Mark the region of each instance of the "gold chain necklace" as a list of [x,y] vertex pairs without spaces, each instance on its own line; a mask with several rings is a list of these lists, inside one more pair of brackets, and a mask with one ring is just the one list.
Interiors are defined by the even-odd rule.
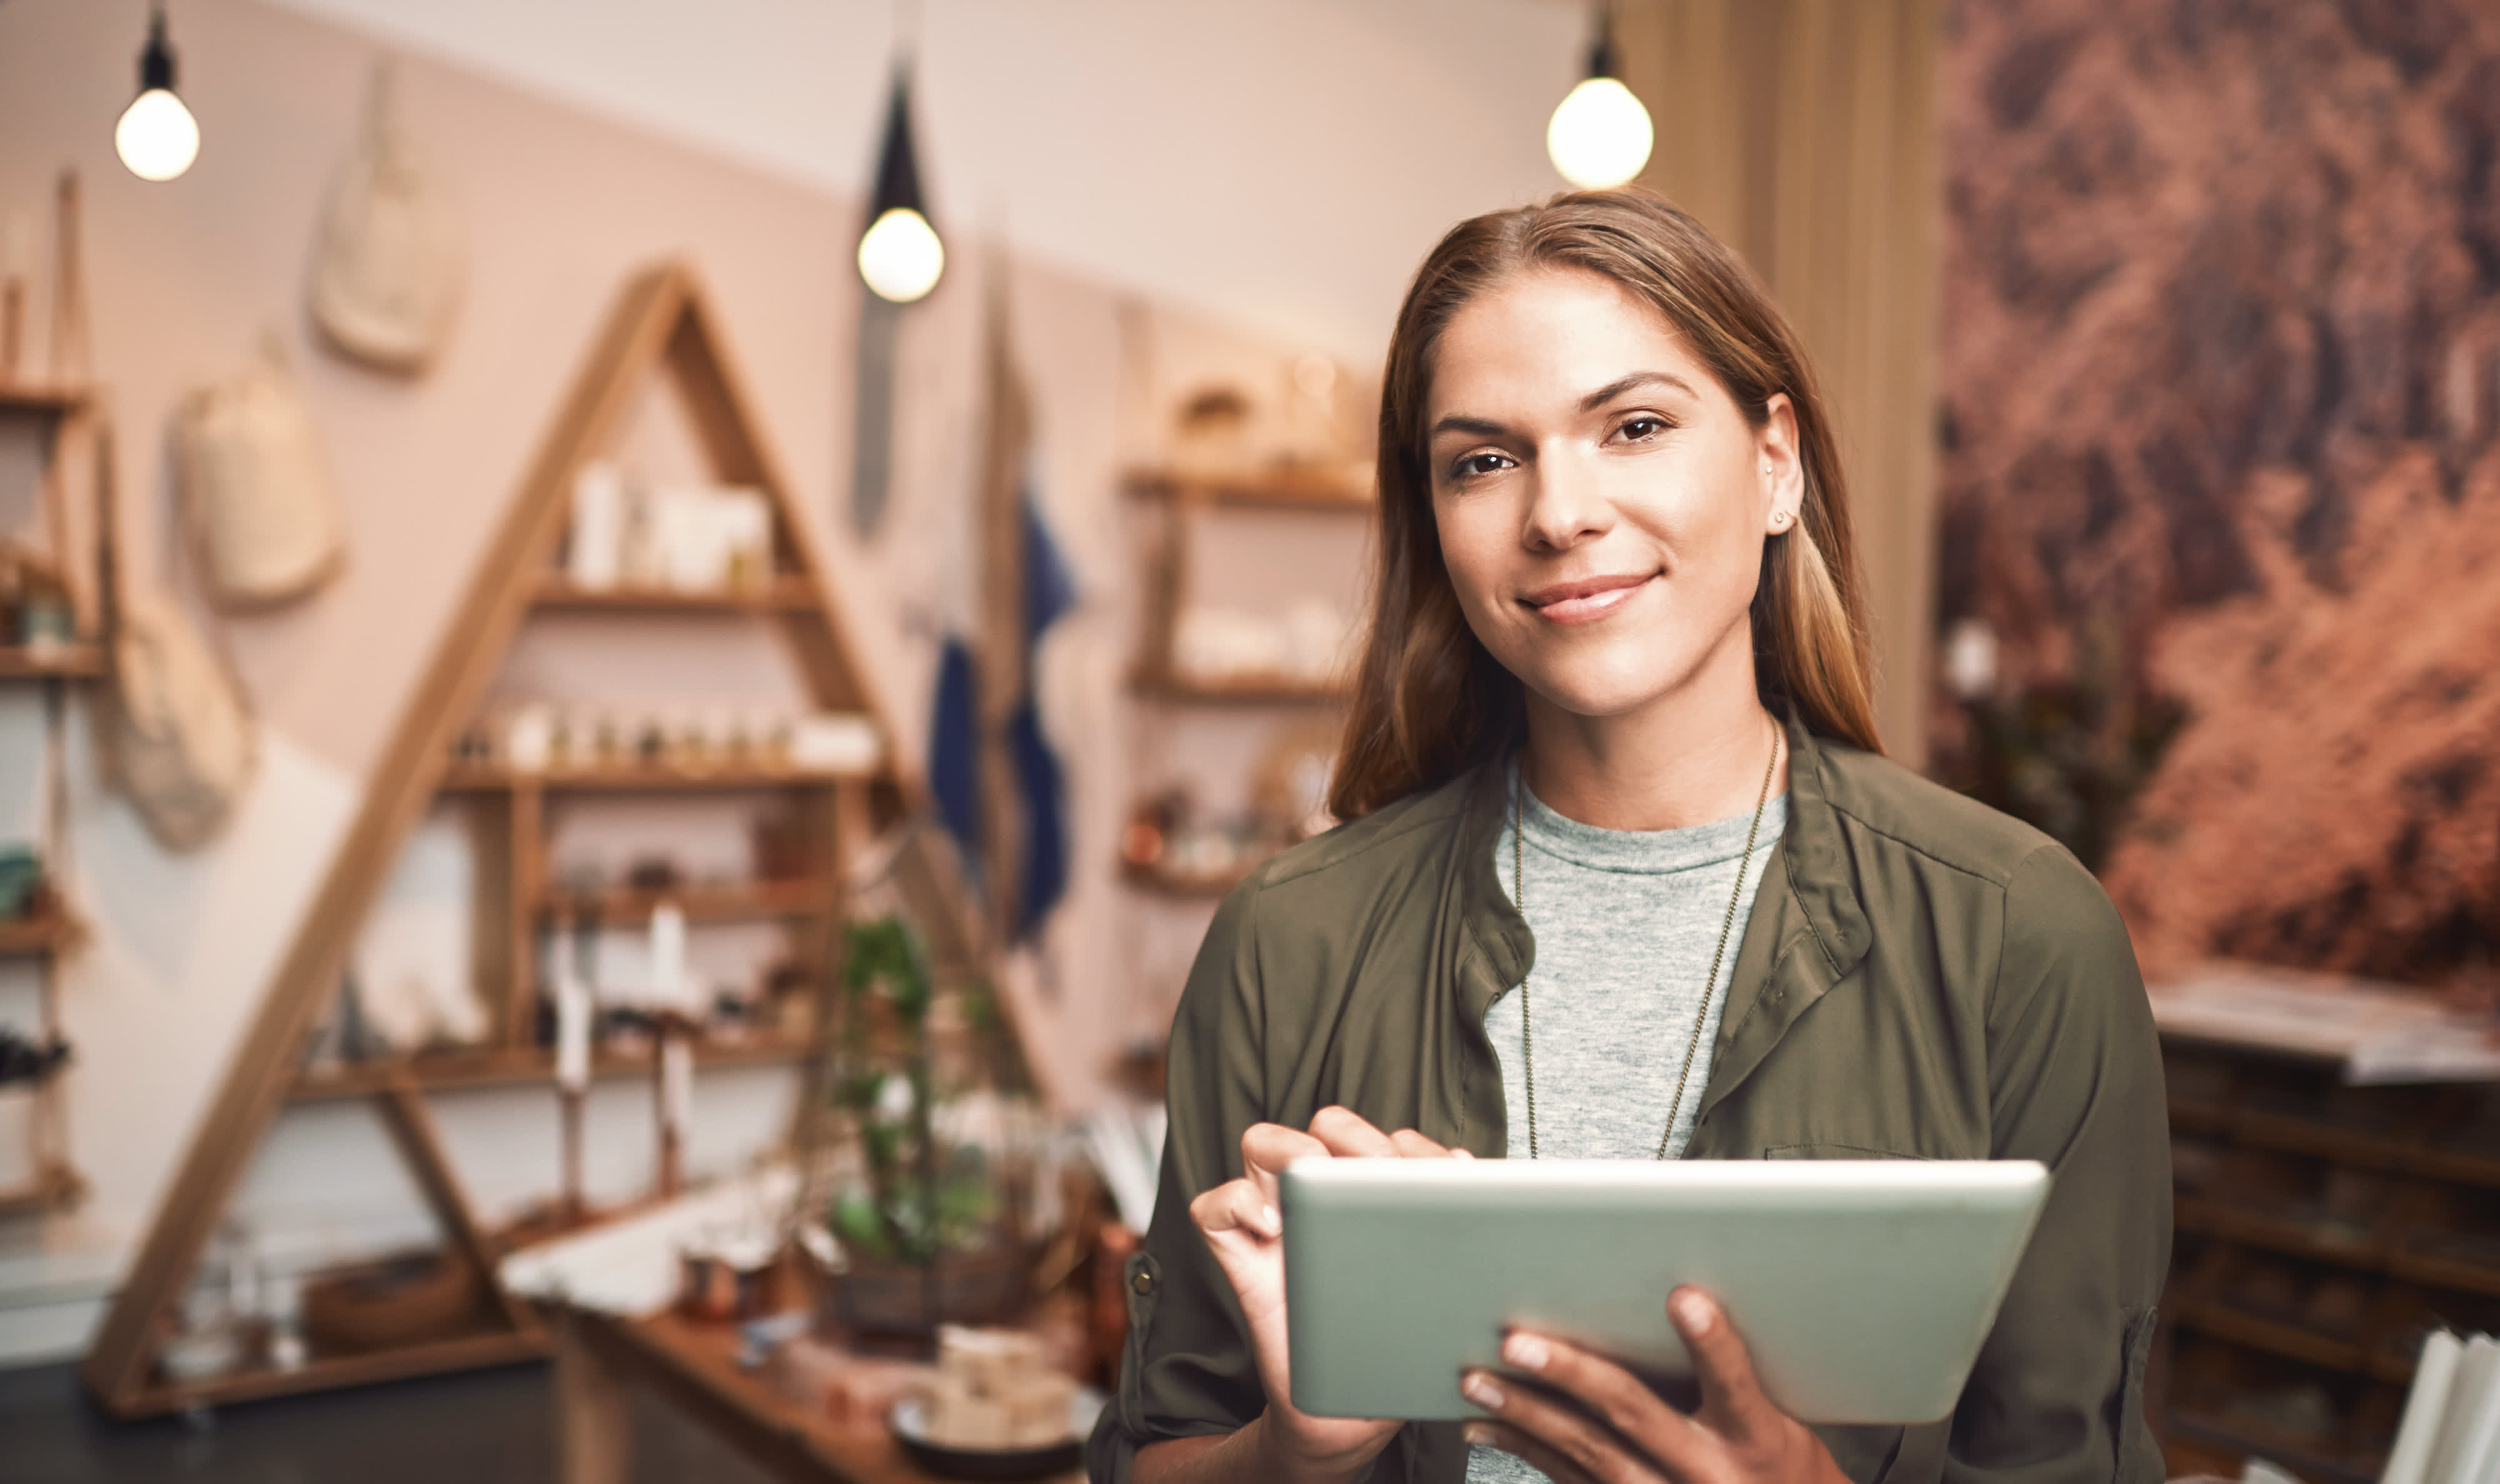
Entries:
[[[1742,903],[1744,887],[1782,748],[1775,730],[1773,749],[1764,774],[1744,853],[1719,938],[1701,1001],[1695,1011],[1694,1025],[1685,1051],[1667,1119],[1655,1158],[1664,1161],[1681,1106],[1738,906]],[[1539,1156],[1533,1071],[1532,1038],[1528,981],[1524,978],[1519,987],[1522,1016],[1523,1065],[1531,1160]],[[1514,762],[1513,790],[1514,904],[1524,918],[1524,782]]]

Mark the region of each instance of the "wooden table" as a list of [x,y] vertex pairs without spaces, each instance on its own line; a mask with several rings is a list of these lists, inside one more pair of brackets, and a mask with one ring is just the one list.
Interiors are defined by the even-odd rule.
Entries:
[[[669,1313],[634,1321],[567,1306],[548,1312],[556,1361],[561,1484],[629,1484],[633,1429],[627,1401],[635,1389],[662,1398],[779,1479],[795,1484],[937,1484],[937,1477],[915,1467],[882,1426],[847,1427],[787,1401],[737,1363],[740,1341],[735,1326],[695,1322]],[[1082,1470],[1075,1470],[1048,1484],[1082,1484]]]

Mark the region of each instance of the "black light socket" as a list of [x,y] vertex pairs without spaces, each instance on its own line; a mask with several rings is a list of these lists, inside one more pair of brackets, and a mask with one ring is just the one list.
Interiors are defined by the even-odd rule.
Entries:
[[176,83],[176,59],[168,41],[165,16],[161,8],[152,13],[148,40],[140,59],[141,92],[159,89],[174,91]]
[[913,142],[909,113],[909,79],[907,66],[898,65],[893,75],[889,105],[868,217],[871,224],[895,209],[907,209],[927,217]]
[[1597,13],[1597,29],[1590,51],[1587,77],[1591,79],[1620,78],[1619,62],[1612,35],[1612,8],[1608,5],[1599,5]]

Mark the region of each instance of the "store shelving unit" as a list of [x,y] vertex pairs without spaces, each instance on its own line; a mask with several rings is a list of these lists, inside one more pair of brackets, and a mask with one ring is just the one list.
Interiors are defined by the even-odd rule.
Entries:
[[[1327,714],[1344,705],[1351,692],[1345,676],[1319,680],[1290,674],[1203,676],[1186,674],[1173,661],[1173,636],[1193,596],[1192,533],[1195,525],[1212,512],[1230,509],[1268,511],[1362,523],[1376,507],[1369,493],[1325,471],[1287,467],[1216,475],[1156,468],[1132,469],[1123,482],[1128,496],[1153,511],[1157,521],[1147,546],[1144,609],[1138,655],[1130,674],[1130,693],[1140,704],[1265,716],[1281,709]],[[1122,859],[1119,878],[1145,895],[1174,900],[1213,900],[1234,888],[1247,872],[1183,873],[1157,864]]]
[[2477,1084],[2343,1085],[2339,1064],[2170,1034],[2164,1042],[2177,1190],[2175,1253],[2156,1363],[2153,1416],[2172,1453],[2172,1473],[2233,1468],[2233,1460],[2258,1454],[2309,1479],[2365,1481],[2382,1471],[2423,1336],[2441,1324],[2462,1331],[2500,1331],[2500,1088]]
[[[111,636],[111,500],[105,463],[109,434],[101,390],[84,385],[0,384],[0,417],[36,420],[42,427],[45,451],[41,497],[46,532],[71,603],[72,637],[40,645],[0,642],[0,684],[41,686],[47,736],[39,784],[47,893],[35,914],[0,922],[0,956],[36,960],[39,1034],[48,1044],[61,1033],[59,958],[83,939],[83,928],[63,892],[66,875],[60,855],[63,732],[70,687],[104,677]],[[68,1154],[60,1072],[57,1068],[34,1089],[30,1171],[24,1178],[0,1190],[0,1216],[32,1215],[66,1209],[82,1197],[85,1187]],[[89,524],[82,532],[73,518],[78,503],[71,489],[73,460],[83,462]]]
[[[540,947],[548,934],[586,922],[640,926],[665,901],[698,920],[782,920],[811,1003],[805,1027],[747,1032],[696,1047],[698,1066],[806,1064],[802,1108],[811,1106],[849,867],[870,836],[916,805],[919,785],[891,755],[861,770],[806,769],[748,758],[715,767],[664,762],[527,771],[455,757],[455,743],[474,724],[501,659],[535,613],[760,621],[785,640],[812,706],[866,715],[888,739],[830,597],[825,576],[700,287],[684,265],[666,264],[634,279],[619,300],[404,712],[356,818],[275,978],[83,1369],[87,1387],[115,1414],[132,1416],[522,1359],[543,1353],[545,1339],[536,1313],[502,1291],[491,1276],[505,1242],[479,1224],[433,1130],[427,1097],[473,1088],[554,1083],[553,1050],[542,1043]],[[259,1360],[205,1380],[175,1381],[158,1362],[183,1290],[254,1148],[284,1104],[370,1100],[407,1160],[456,1258],[485,1277],[472,1332],[376,1353],[314,1355],[288,1370]],[[752,588],[716,592],[580,588],[556,567],[577,473],[613,440],[639,391],[653,374],[672,376],[718,478],[763,491],[775,511],[772,571]],[[458,800],[471,825],[475,855],[474,975],[493,1021],[487,1044],[369,1061],[304,1065],[306,1040],[337,990],[356,935],[411,830],[438,798]],[[550,879],[548,802],[564,794],[771,793],[799,821],[800,861],[784,879],[579,890]],[[651,1076],[649,1050],[603,1048],[594,1077]]]

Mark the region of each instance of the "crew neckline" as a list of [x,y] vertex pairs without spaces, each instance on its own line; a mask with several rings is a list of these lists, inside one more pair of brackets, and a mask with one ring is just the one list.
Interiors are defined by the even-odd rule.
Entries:
[[[1754,817],[1752,810],[1696,825],[1652,831],[1611,830],[1573,820],[1551,808],[1520,778],[1515,761],[1508,766],[1508,784],[1522,798],[1523,844],[1542,855],[1589,869],[1640,874],[1668,874],[1733,860],[1744,855]],[[1784,831],[1790,796],[1785,790],[1764,803],[1760,835],[1753,845],[1757,856]],[[1502,830],[1509,832],[1512,812],[1506,792]]]

